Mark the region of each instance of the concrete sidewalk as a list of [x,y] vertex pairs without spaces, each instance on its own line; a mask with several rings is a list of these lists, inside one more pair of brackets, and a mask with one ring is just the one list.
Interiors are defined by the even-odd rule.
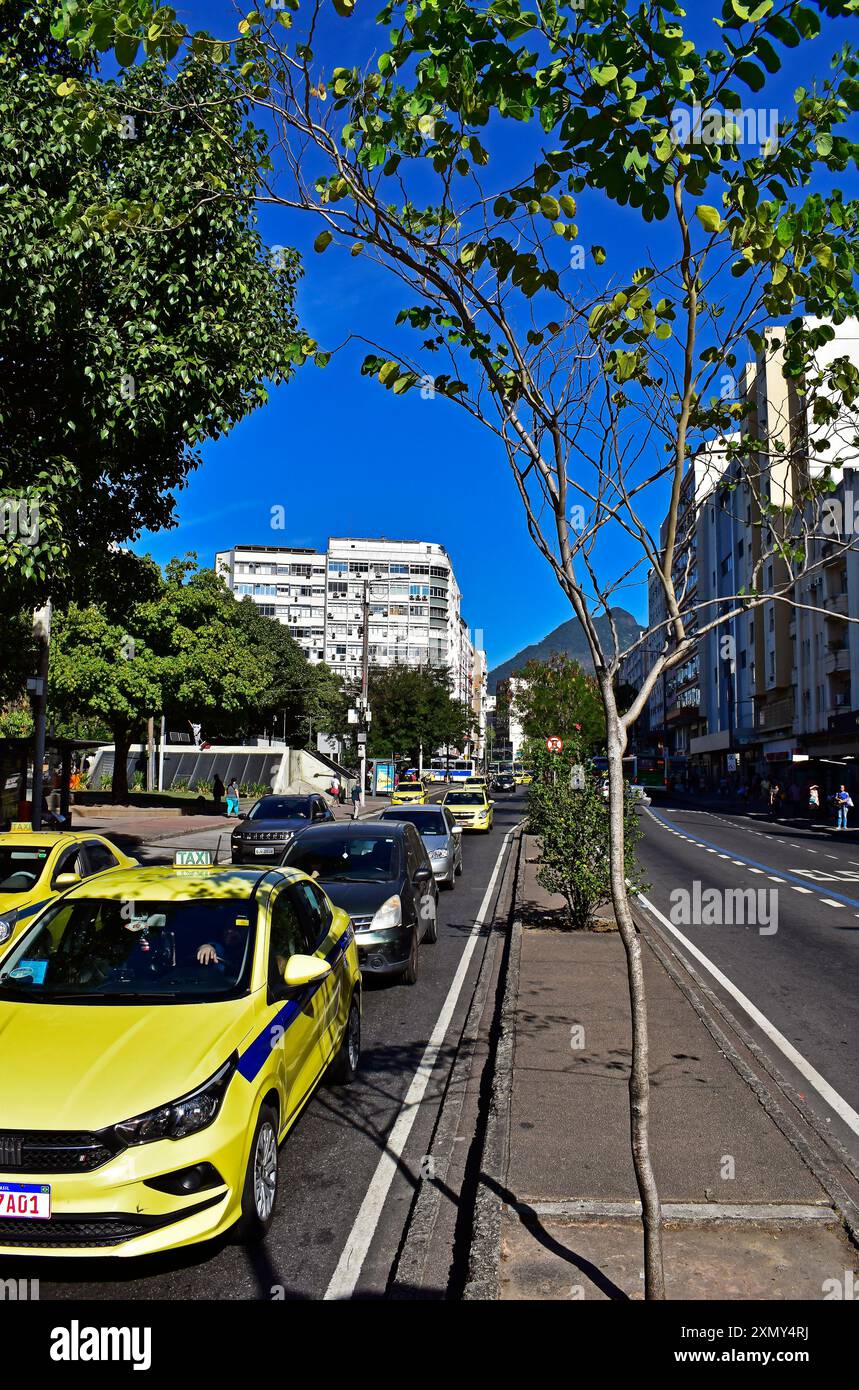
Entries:
[[[629,1140],[628,1083],[631,1043],[625,954],[617,929],[582,933],[557,929],[559,903],[536,884],[536,844],[526,840],[517,924],[507,988],[512,1010],[512,1066],[495,1080],[495,1103],[506,1109],[507,1139],[503,1172],[484,1175],[502,1203],[496,1296],[502,1298],[642,1298],[642,1237]],[[642,941],[649,1010],[651,1089],[651,1150],[666,1219],[665,1260],[669,1298],[822,1299],[829,1284],[859,1267],[856,1248],[848,1241],[814,1160],[791,1140],[742,1072],[751,1055],[738,1067],[710,1030],[701,1000],[687,994],[688,981],[675,982],[644,934]]]

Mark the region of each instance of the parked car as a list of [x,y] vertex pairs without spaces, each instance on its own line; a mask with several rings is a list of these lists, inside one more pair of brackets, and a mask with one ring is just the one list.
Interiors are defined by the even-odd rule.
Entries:
[[421,837],[430,859],[436,880],[445,883],[448,888],[454,889],[456,876],[462,873],[462,831],[446,808],[438,805],[390,807],[381,813],[380,819],[408,822],[414,825]]
[[438,890],[428,853],[414,824],[400,820],[375,820],[309,827],[295,837],[282,854],[281,865],[300,869],[320,883],[334,903],[349,913],[353,923],[361,970],[374,975],[398,977],[406,984],[414,984],[418,978],[420,944],[436,942]]
[[233,864],[257,864],[261,861],[275,863],[291,839],[310,824],[334,821],[335,817],[323,797],[318,794],[297,796],[264,796],[243,816],[231,835],[231,855]]

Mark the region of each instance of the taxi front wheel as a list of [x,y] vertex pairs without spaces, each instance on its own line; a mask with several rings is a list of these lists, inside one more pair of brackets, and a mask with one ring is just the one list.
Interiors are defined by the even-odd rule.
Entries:
[[248,1161],[242,1195],[242,1212],[234,1230],[235,1238],[242,1243],[252,1244],[264,1239],[272,1223],[277,1197],[278,1177],[277,1113],[270,1104],[263,1104],[260,1110]]
[[360,1060],[361,1034],[361,1017],[358,999],[353,996],[346,1025],[338,1050],[329,1066],[328,1079],[331,1084],[338,1086],[348,1085],[354,1080],[357,1073]]

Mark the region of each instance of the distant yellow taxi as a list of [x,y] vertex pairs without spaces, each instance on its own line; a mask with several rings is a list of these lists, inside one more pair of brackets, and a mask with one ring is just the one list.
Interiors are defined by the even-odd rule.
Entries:
[[126,855],[104,837],[86,832],[33,832],[28,822],[14,826],[11,831],[0,835],[0,956],[45,902],[90,876],[118,868],[128,869],[136,867],[138,861]]
[[190,1245],[236,1228],[242,1241],[259,1241],[270,1227],[278,1194],[278,1147],[326,1071],[341,1084],[354,1078],[360,1056],[360,973],[352,923],[313,879],[296,869],[210,867],[206,851],[180,851],[173,866],[147,866],[85,880],[45,907],[0,962],[0,1026],[5,1062],[0,1072],[0,1254],[78,1257],[93,1255],[136,1256]]
[[426,804],[426,791],[425,784],[419,780],[414,781],[400,781],[394,791],[391,798],[391,805],[421,805]]
[[485,790],[478,787],[472,788],[467,786],[462,789],[448,792],[445,796],[442,804],[449,809],[456,823],[462,826],[463,830],[490,832],[493,826],[494,802],[487,797]]

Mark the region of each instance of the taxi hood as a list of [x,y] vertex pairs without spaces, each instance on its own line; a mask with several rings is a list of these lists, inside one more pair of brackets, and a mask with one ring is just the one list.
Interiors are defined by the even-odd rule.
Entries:
[[5,1059],[0,1074],[0,1113],[4,1129],[101,1129],[176,1099],[206,1081],[243,1043],[252,1025],[252,995],[237,999],[194,1004],[73,1005],[0,1001],[0,1055]]

